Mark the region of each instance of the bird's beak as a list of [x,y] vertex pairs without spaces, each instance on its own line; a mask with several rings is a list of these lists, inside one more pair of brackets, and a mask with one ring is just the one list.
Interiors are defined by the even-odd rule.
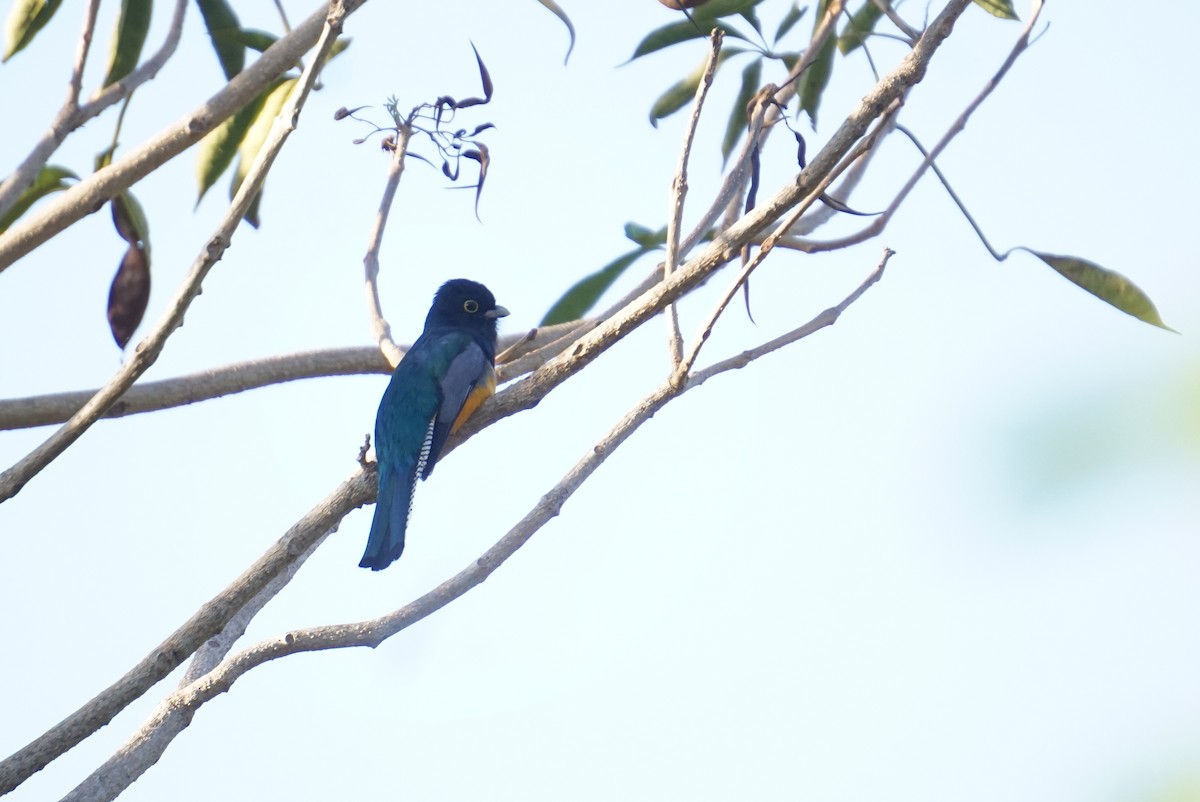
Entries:
[[507,316],[511,313],[504,307],[497,304],[494,308],[484,313],[484,317],[493,319]]

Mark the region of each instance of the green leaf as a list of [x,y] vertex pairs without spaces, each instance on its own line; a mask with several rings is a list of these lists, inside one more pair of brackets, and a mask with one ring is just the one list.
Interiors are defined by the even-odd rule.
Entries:
[[564,58],[564,65],[568,61],[575,44],[575,31],[572,23],[565,11],[553,0],[538,0],[541,4],[555,15],[564,24],[568,31],[569,35],[569,44],[567,52]]
[[634,222],[627,222],[624,228],[625,236],[646,251],[655,249],[664,245],[666,241],[667,228],[665,226],[655,231]]
[[114,225],[120,237],[131,245],[139,245],[149,252],[149,231],[148,220],[143,208],[132,193],[126,192],[114,198],[111,204]]
[[791,9],[785,15],[781,21],[773,39],[773,43],[778,43],[794,26],[803,16],[807,10],[807,6],[803,9],[798,6],[798,3],[793,2]]
[[685,21],[662,26],[649,34],[639,43],[629,61],[679,43],[692,40],[706,38],[713,27],[720,27],[727,37],[746,40],[746,37],[728,23],[715,21],[706,28],[698,23],[694,25],[689,21]]
[[[667,89],[655,102],[651,108],[649,118],[652,126],[657,127],[657,121],[671,115],[685,106],[694,99],[698,86],[703,79],[707,58],[690,74]],[[728,58],[747,51],[737,48],[724,48],[718,56],[716,70]]]
[[837,47],[844,56],[862,45],[883,14],[882,9],[870,0],[865,0],[864,4],[854,13],[837,41]]
[[1078,257],[1049,254],[1026,249],[1073,283],[1121,311],[1152,325],[1172,331],[1162,320],[1154,304],[1144,292],[1125,276]]
[[1011,0],[974,0],[975,4],[982,8],[992,15],[1003,19],[1018,20],[1019,18],[1016,14]]
[[64,190],[70,187],[72,182],[78,180],[78,176],[69,169],[53,165],[45,165],[39,171],[32,184],[22,192],[16,201],[0,219],[0,233],[4,232],[38,200],[55,192]]
[[241,27],[236,15],[226,0],[196,0],[202,15],[214,49],[227,79],[231,79],[243,69],[245,58],[245,46],[239,39]]
[[111,46],[108,71],[103,86],[107,87],[124,78],[136,68],[148,33],[151,19],[153,0],[122,0]]
[[256,119],[267,97],[275,87],[270,87],[249,104],[226,120],[202,139],[198,146],[197,155],[198,204],[208,190],[231,164],[250,128]]
[[[817,113],[823,92],[829,81],[831,75],[836,42],[832,35],[825,43],[813,61],[799,78],[798,93],[801,99],[800,110],[807,112],[815,129],[817,122]],[[821,0],[815,20],[814,32],[825,15],[830,0]]]
[[762,58],[757,58],[745,67],[742,74],[741,86],[730,114],[721,148],[723,161],[727,161],[730,154],[746,129],[748,121],[747,106],[760,88],[763,62]]
[[[237,194],[254,160],[265,143],[272,126],[298,79],[293,78],[277,82],[266,94],[251,124],[237,149],[238,161],[231,185],[230,194],[231,199]],[[258,208],[261,191],[252,202],[244,218],[255,228],[259,226]]]
[[619,257],[598,271],[582,279],[570,288],[552,307],[546,314],[539,325],[546,326],[580,319],[592,308],[602,295],[628,267],[649,251],[644,248],[639,248]]
[[0,58],[0,62],[5,62],[29,44],[37,33],[48,23],[61,4],[61,0],[15,0],[5,23],[5,41],[3,54]]

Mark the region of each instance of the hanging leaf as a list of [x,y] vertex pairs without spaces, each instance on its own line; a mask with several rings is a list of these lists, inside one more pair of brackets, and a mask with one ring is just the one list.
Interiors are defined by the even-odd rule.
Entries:
[[757,58],[745,67],[742,74],[741,86],[730,114],[721,148],[723,163],[727,162],[729,156],[747,127],[748,121],[748,105],[757,93],[761,83],[762,67],[763,62],[762,58]]
[[149,30],[153,0],[122,0],[111,45],[108,71],[103,86],[107,87],[125,77],[135,69],[141,57],[141,53]]
[[[230,190],[230,198],[235,197],[255,158],[265,143],[272,126],[298,79],[293,78],[277,82],[267,93],[253,121],[238,147],[238,160]],[[256,229],[259,225],[258,207],[261,194],[261,189],[251,204],[244,219]]]
[[1019,18],[1016,14],[1011,0],[974,0],[975,4],[982,8],[992,15],[1003,19],[1018,20]]
[[[657,127],[657,121],[671,115],[685,106],[694,99],[698,87],[704,76],[707,58],[692,73],[666,90],[655,102],[651,108],[649,118],[652,126]],[[718,56],[716,70],[730,57],[745,52],[742,48],[724,48]]]
[[1078,257],[1049,254],[1025,249],[1053,268],[1060,274],[1078,286],[1118,309],[1149,324],[1172,331],[1162,320],[1154,304],[1144,292],[1125,276]]
[[773,39],[773,43],[778,43],[795,25],[803,16],[808,7],[801,9],[795,1],[782,19],[776,32]]
[[5,62],[31,42],[36,34],[48,23],[61,4],[61,0],[15,0],[5,23],[5,40],[3,54],[0,58],[0,62]]
[[564,58],[564,64],[566,64],[573,50],[575,43],[575,31],[572,23],[568,16],[558,4],[552,0],[538,0],[541,4],[555,15],[564,24],[568,31],[569,35],[569,44],[567,52]]
[[240,40],[241,27],[238,18],[226,0],[196,0],[216,54],[227,79],[231,79],[243,69],[245,58],[245,46]]
[[[808,114],[815,129],[817,122],[817,113],[823,92],[827,85],[831,75],[836,44],[835,38],[831,36],[826,41],[813,61],[799,78],[798,91],[801,100],[800,109]],[[829,0],[821,0],[814,24],[814,32],[821,23],[829,4]]]
[[552,307],[546,314],[539,325],[546,326],[580,319],[591,309],[603,294],[629,266],[650,251],[644,248],[639,248],[616,259],[598,271],[582,279],[572,286]]
[[870,0],[865,0],[864,4],[851,17],[837,42],[838,49],[844,56],[862,45],[869,34],[873,32],[875,26],[883,14],[882,8]]
[[108,301],[107,314],[113,338],[121,349],[125,348],[142,320],[147,306],[150,290],[150,268],[148,251],[136,244],[130,244],[111,284]]
[[4,232],[38,200],[55,192],[65,190],[78,180],[78,176],[67,168],[51,165],[45,165],[39,171],[33,183],[23,191],[16,201],[0,218],[0,233]]
[[197,177],[199,186],[197,200],[197,205],[209,189],[231,164],[250,127],[257,117],[267,97],[274,88],[268,88],[248,105],[224,121],[200,141],[197,151]]

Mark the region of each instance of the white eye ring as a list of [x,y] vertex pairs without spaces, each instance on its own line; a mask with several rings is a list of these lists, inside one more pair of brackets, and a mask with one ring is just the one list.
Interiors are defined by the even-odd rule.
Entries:
[[473,299],[469,299],[463,303],[463,309],[468,313],[473,314],[479,311],[479,303]]

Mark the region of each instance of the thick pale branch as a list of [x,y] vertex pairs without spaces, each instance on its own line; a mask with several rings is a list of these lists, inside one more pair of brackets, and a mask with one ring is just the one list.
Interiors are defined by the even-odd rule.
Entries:
[[[391,369],[375,347],[356,347],[305,352],[237,363],[170,379],[136,384],[105,412],[102,417],[113,418],[181,406],[275,384],[310,378],[370,374],[389,373]],[[86,390],[14,399],[0,400],[0,431],[63,423],[77,412],[96,394],[97,390]]]
[[[362,346],[302,352],[236,363],[169,379],[135,384],[103,414],[102,418],[114,418],[178,407],[271,385],[312,378],[391,373],[392,367],[374,346]],[[564,335],[576,336],[590,324],[587,320],[533,329],[525,333],[505,335],[500,338],[500,346],[507,349],[498,359],[498,375],[502,383],[536,368],[567,346]],[[0,431],[63,423],[80,410],[99,390],[93,389],[0,400]]]
[[31,743],[0,763],[0,796],[12,790],[56,758],[111,721],[118,713],[178,667],[207,640],[221,632],[230,620],[275,577],[280,575],[316,542],[337,525],[348,512],[373,500],[377,488],[374,472],[357,471],[324,500],[289,529],[265,554],[224,590],[198,610],[193,616],[120,679],[78,710]]
[[291,131],[312,87],[320,65],[332,47],[346,13],[342,4],[334,0],[321,35],[316,56],[302,75],[272,127],[266,141],[256,157],[221,223],[191,267],[181,288],[151,332],[137,347],[133,355],[103,389],[48,439],[0,476],[0,502],[12,497],[34,476],[74,442],[155,362],[168,338],[182,323],[184,313],[199,294],[203,280],[223,254],[256,193],[260,190],[266,175]]
[[[181,120],[106,167],[57,195],[54,201],[21,219],[0,237],[0,271],[89,214],[197,142],[227,118],[255,98],[279,75],[294,64],[317,40],[325,23],[326,11],[324,3],[321,9],[302,22],[289,34],[279,39],[252,64],[236,76],[216,94]],[[367,0],[345,0],[342,6],[349,15]]]

